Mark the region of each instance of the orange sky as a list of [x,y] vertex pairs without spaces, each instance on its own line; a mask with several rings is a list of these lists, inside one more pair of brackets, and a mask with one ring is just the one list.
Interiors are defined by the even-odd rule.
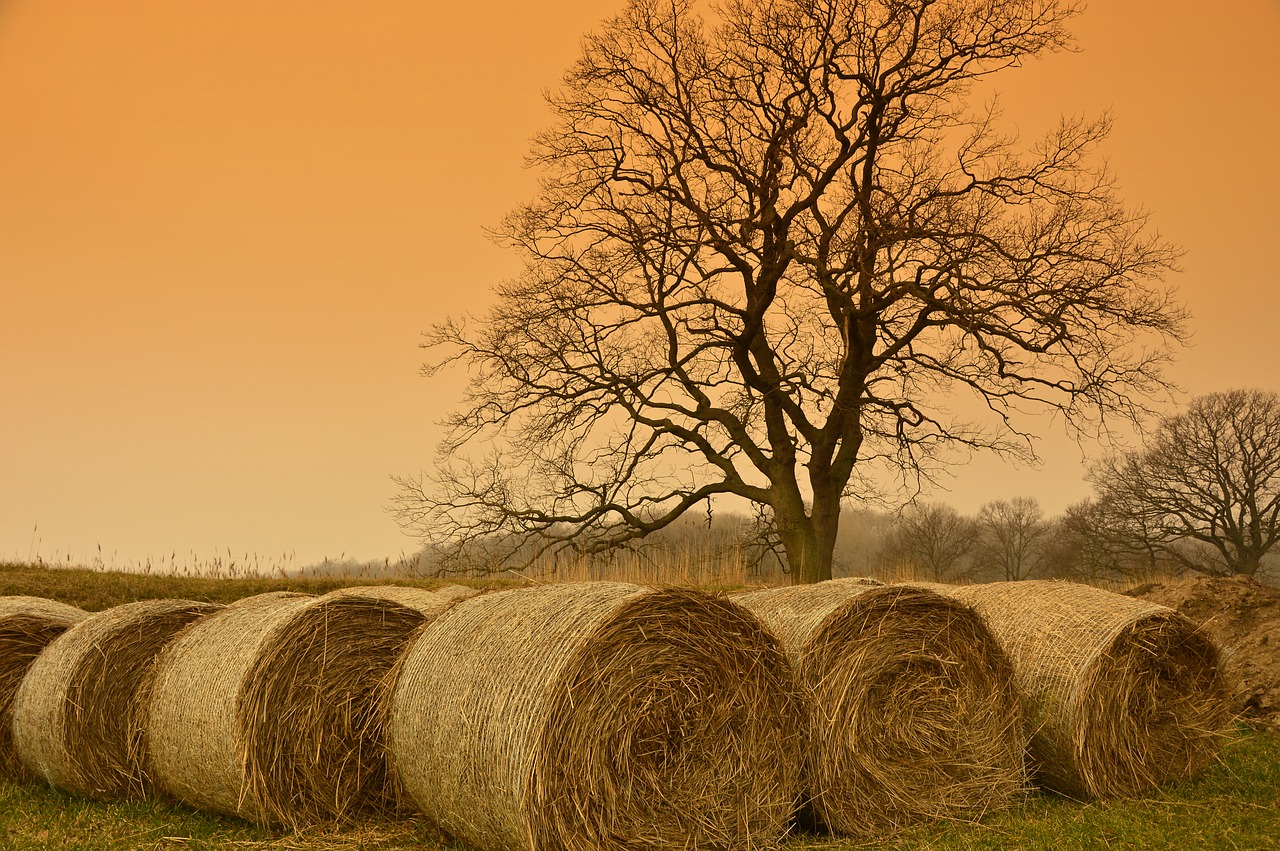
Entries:
[[[393,490],[389,475],[414,472],[431,461],[437,419],[456,397],[458,382],[419,379],[419,333],[440,316],[482,308],[490,284],[516,269],[513,257],[487,243],[481,230],[530,193],[535,177],[521,168],[528,138],[549,118],[540,97],[575,56],[579,37],[622,1],[525,2],[443,3],[418,0],[0,0],[0,558],[92,557],[98,544],[121,563],[172,552],[295,553],[298,564],[329,557],[382,558],[415,548],[383,510]],[[1188,250],[1176,282],[1194,314],[1195,346],[1183,353],[1174,375],[1192,394],[1241,385],[1280,390],[1280,287],[1274,268],[1280,172],[1277,144],[1280,67],[1268,59],[1280,41],[1280,0],[1223,0],[1207,16],[1202,0],[1096,0],[1075,27],[1082,53],[1057,56],[996,79],[1010,121],[1032,136],[1062,113],[1114,111],[1118,125],[1106,149],[1129,203],[1150,207],[1163,232]],[[1016,471],[988,461],[961,470],[945,498],[967,511],[992,498],[1032,494],[1052,512],[1087,494],[1076,446],[1051,437],[1043,469]]]

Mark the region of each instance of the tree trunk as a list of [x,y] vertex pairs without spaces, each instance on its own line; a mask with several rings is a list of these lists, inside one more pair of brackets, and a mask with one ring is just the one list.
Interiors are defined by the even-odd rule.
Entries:
[[804,513],[803,506],[774,510],[779,535],[785,550],[790,571],[791,584],[795,585],[815,583],[831,579],[835,534],[838,527],[839,507],[837,502],[834,511],[827,505],[816,505],[812,518]]
[[832,553],[821,549],[817,544],[816,537],[811,533],[798,530],[787,536],[783,536],[783,542],[790,570],[790,577],[792,585],[810,584],[832,579]]

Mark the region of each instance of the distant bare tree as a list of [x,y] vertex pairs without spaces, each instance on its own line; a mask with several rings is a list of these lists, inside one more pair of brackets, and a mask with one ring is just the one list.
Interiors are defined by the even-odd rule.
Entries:
[[983,566],[993,570],[1005,580],[1021,580],[1029,578],[1035,571],[1044,555],[1043,546],[1050,530],[1050,524],[1045,521],[1039,501],[1028,497],[1016,497],[1010,500],[997,500],[983,506],[977,518],[978,537],[975,550],[977,559]]
[[1280,400],[1274,392],[1255,390],[1232,390],[1195,397],[1184,412],[1164,417],[1143,448],[1131,453],[1109,455],[1092,468],[1089,476],[1105,509],[1111,534],[1151,548],[1187,568],[1212,575],[1257,574],[1261,561],[1280,541]]
[[1115,536],[1102,506],[1094,500],[1087,499],[1067,507],[1061,516],[1051,520],[1043,547],[1044,555],[1040,566],[1042,575],[1094,583],[1105,579],[1131,575],[1150,570],[1158,559],[1153,552],[1142,550],[1135,538]]
[[931,502],[910,506],[895,522],[888,555],[891,560],[909,563],[931,580],[942,582],[955,581],[963,574],[966,558],[974,551],[977,528],[973,520],[946,503]]
[[[1160,282],[1177,253],[1117,198],[1111,173],[1093,155],[1110,122],[1067,118],[1041,140],[1025,146],[999,130],[997,108],[971,108],[965,99],[974,81],[1071,44],[1066,22],[1078,12],[1076,0],[726,0],[704,19],[695,0],[635,0],[591,37],[550,102],[557,123],[535,140],[531,161],[544,175],[538,196],[510,213],[495,236],[524,257],[524,274],[497,287],[494,307],[480,320],[446,320],[426,335],[441,353],[425,372],[463,363],[470,371],[470,393],[448,424],[436,474],[401,478],[395,510],[405,528],[447,547],[529,539],[541,547],[603,551],[644,537],[706,502],[729,494],[764,507],[797,583],[830,578],[843,499],[875,496],[889,470],[910,490],[953,450],[989,449],[1029,458],[1035,441],[1018,417],[1026,410],[1054,410],[1076,425],[1141,414],[1146,395],[1162,388],[1167,346],[1182,333],[1183,313]],[[947,399],[982,412],[958,416]]]
[[1153,529],[1136,517],[1123,518],[1109,503],[1091,498],[1069,506],[1054,525],[1048,558],[1054,575],[1069,576],[1091,581],[1107,578],[1132,578],[1159,576],[1181,572],[1184,568],[1170,558],[1159,544]]

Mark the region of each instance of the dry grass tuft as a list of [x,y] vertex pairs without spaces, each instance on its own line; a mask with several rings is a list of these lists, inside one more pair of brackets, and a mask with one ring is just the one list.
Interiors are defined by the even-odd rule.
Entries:
[[151,600],[119,606],[86,618],[55,639],[32,664],[15,700],[13,729],[16,748],[23,763],[36,777],[60,788],[100,800],[144,797],[148,790],[141,751],[140,697],[158,653],[178,632],[193,621],[220,608],[210,604],[179,600]]
[[799,786],[798,704],[784,652],[755,619],[729,601],[691,590],[654,591],[622,583],[555,584],[488,594],[460,603],[422,632],[405,655],[393,698],[390,746],[405,789],[420,809],[452,835],[480,849],[545,849],[744,848],[772,845],[785,831]]
[[967,817],[1015,803],[1025,788],[1025,744],[1010,663],[976,613],[954,601],[922,589],[883,585],[872,580],[838,580],[811,585],[762,590],[734,597],[780,637],[787,650],[806,699],[807,740],[805,778],[813,817],[836,833],[866,837],[883,836],[922,820]]
[[151,695],[146,726],[147,752],[158,786],[181,801],[258,821],[294,827],[351,816],[388,804],[388,769],[380,702],[384,679],[414,631],[453,603],[423,589],[381,586],[336,591],[318,598],[292,594],[270,594],[244,599],[189,629],[161,655]]
[[968,586],[932,586],[968,604],[981,614],[1014,663],[1015,677],[1033,733],[1030,751],[1037,781],[1046,788],[1077,798],[1141,795],[1164,781],[1196,774],[1213,761],[1231,721],[1230,694],[1216,646],[1192,622],[1171,609],[1083,585],[1057,581],[1027,581]]
[[19,759],[12,737],[13,703],[25,674],[34,660],[47,645],[73,625],[89,616],[86,611],[41,597],[10,596],[0,598],[0,775],[17,779],[27,776],[27,771]]

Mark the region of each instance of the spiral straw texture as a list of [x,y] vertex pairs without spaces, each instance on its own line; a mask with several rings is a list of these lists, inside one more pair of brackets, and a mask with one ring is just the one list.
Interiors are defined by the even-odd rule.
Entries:
[[242,698],[244,680],[274,630],[316,598],[289,592],[272,592],[242,599],[194,625],[168,645],[158,657],[151,686],[144,705],[144,750],[148,774],[158,790],[189,805],[262,821],[264,815],[246,795]]
[[457,600],[416,588],[389,586],[343,589],[320,597],[277,628],[245,680],[242,702],[248,794],[268,821],[298,827],[323,820],[340,820],[395,806],[385,738],[387,703],[386,679],[416,631],[452,606]]
[[184,600],[149,600],[115,607],[85,618],[55,639],[34,661],[22,683],[14,703],[14,739],[20,759],[34,775],[52,785],[88,797],[104,800],[144,797],[148,789],[141,751],[140,693],[144,692],[155,658],[166,643],[191,622],[221,607]]
[[783,640],[806,699],[805,780],[813,816],[833,832],[864,837],[884,836],[911,823],[929,819],[967,817],[1014,803],[1026,786],[1023,733],[1011,665],[979,617],[959,603],[932,592],[858,580],[835,580],[821,583],[764,590],[734,597]]
[[409,796],[421,811],[472,848],[491,850],[733,849],[771,846],[785,832],[799,785],[798,703],[784,652],[752,616],[728,601],[693,590],[649,590],[621,583],[599,582],[540,586],[488,594],[463,601],[422,631],[406,654],[393,696],[390,743],[394,762]]
[[1231,720],[1230,693],[1215,644],[1189,620],[1171,609],[1088,586],[1060,581],[1025,581],[966,586],[927,586],[972,606],[984,619],[1013,662],[1016,681],[1032,733],[1030,753],[1038,784],[1076,798],[1141,795],[1166,780],[1194,775],[1213,761]]
[[26,672],[40,652],[52,641],[72,626],[87,617],[88,613],[78,608],[43,598],[24,596],[0,596],[0,777],[23,778],[29,773],[18,758],[12,735],[13,702]]
[[390,804],[387,754],[382,735],[384,680],[414,631],[453,603],[421,588],[378,587],[339,590],[319,597],[279,593],[245,598],[187,631],[161,655],[151,692],[146,725],[147,753],[157,784],[170,795],[188,803],[261,822],[298,827],[315,822],[344,819]]

